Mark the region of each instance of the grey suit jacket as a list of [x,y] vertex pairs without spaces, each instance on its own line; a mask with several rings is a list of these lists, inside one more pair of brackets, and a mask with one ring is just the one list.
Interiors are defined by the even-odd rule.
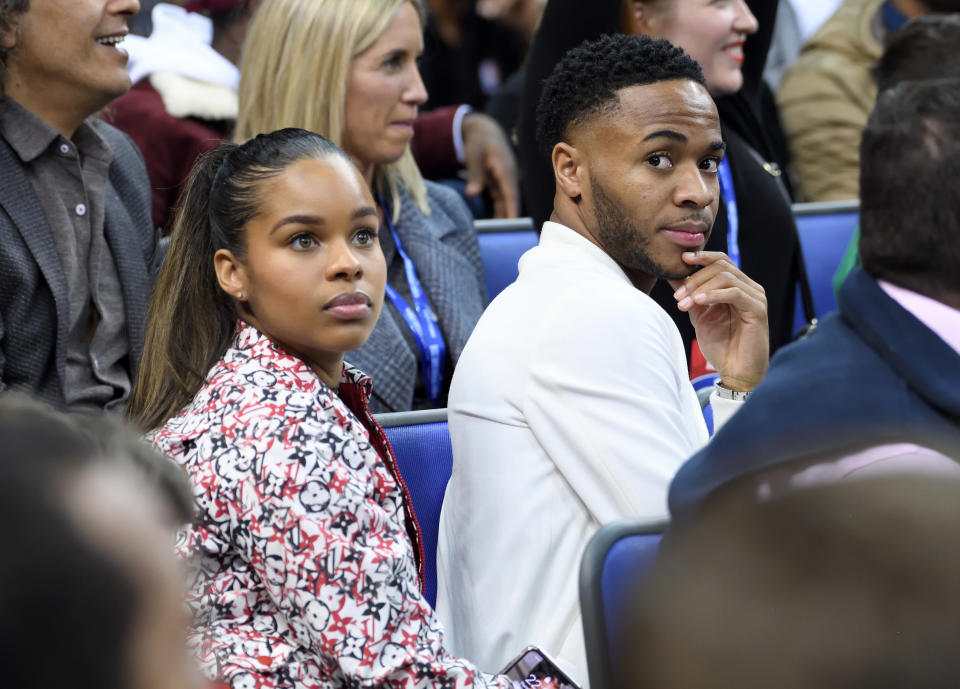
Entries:
[[[450,361],[455,365],[485,306],[486,296],[482,262],[472,217],[463,200],[451,189],[426,181],[431,215],[423,215],[408,196],[403,195],[401,216],[395,227],[404,249],[416,266],[420,280],[438,318]],[[346,353],[346,360],[374,378],[370,407],[375,412],[410,410],[418,375],[417,360],[400,329],[408,327],[385,306],[369,340],[362,348]],[[387,264],[393,259],[393,251],[384,251]],[[449,375],[444,383],[449,387]]]
[[[11,388],[29,391],[56,407],[64,406],[64,382],[69,309],[66,281],[54,242],[54,238],[38,199],[25,175],[21,160],[5,141],[0,138],[0,393]],[[135,377],[143,345],[145,320],[155,266],[157,236],[151,221],[150,188],[141,154],[126,135],[98,120],[90,119],[113,152],[105,198],[104,232],[116,265],[122,289],[131,360],[129,364],[131,378]]]

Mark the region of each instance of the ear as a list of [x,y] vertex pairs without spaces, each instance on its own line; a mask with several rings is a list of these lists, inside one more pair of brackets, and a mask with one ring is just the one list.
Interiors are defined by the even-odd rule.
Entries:
[[16,47],[17,41],[17,32],[16,27],[12,22],[8,22],[0,19],[0,49],[7,51],[11,51]]
[[247,274],[243,265],[228,249],[220,249],[214,253],[214,268],[221,289],[234,299],[242,302],[249,299]]
[[626,14],[624,19],[627,25],[624,32],[636,35],[648,35],[655,38],[659,36],[657,32],[657,24],[655,20],[655,15],[651,2],[639,0],[626,0]]
[[585,172],[582,153],[575,147],[566,142],[561,141],[555,145],[551,156],[554,173],[558,188],[563,195],[576,202],[581,198],[583,186],[582,181]]

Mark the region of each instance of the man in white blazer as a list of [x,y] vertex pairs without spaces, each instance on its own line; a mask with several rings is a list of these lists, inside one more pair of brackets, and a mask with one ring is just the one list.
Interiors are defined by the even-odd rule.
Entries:
[[717,111],[698,65],[674,45],[645,37],[607,36],[568,52],[545,83],[538,111],[538,140],[553,164],[556,185],[555,208],[537,246],[521,258],[519,278],[488,307],[463,352],[452,382],[448,406],[455,461],[440,526],[438,608],[452,651],[473,658],[483,670],[496,670],[531,642],[555,655],[562,667],[584,684],[587,677],[576,584],[578,567],[586,543],[601,524],[623,517],[666,517],[666,488],[679,465],[709,439],[698,401],[690,382],[681,337],[670,317],[648,295],[657,279],[669,279],[681,309],[689,313],[704,354],[719,372],[721,381],[711,396],[716,424],[722,424],[764,375],[770,350],[764,289],[744,275],[725,254],[703,251],[719,206],[719,173],[724,147]]

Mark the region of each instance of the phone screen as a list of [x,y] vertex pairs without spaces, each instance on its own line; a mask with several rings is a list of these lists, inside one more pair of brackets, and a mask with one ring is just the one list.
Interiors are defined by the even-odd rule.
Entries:
[[515,689],[580,689],[579,685],[558,667],[555,662],[539,649],[531,645],[513,662],[502,672],[513,681]]

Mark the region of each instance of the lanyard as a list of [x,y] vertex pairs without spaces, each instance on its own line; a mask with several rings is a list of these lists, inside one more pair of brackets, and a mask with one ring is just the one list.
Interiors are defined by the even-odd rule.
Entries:
[[446,353],[446,346],[436,317],[422,288],[414,263],[405,252],[386,210],[384,216],[397,251],[403,262],[406,277],[413,301],[413,308],[400,293],[388,283],[386,287],[386,294],[401,314],[413,334],[419,349],[424,382],[430,402],[436,406],[440,406],[442,401],[443,369]]
[[899,29],[907,23],[908,17],[897,9],[890,0],[887,0],[883,6],[883,20],[885,27],[889,32],[893,32]]
[[739,227],[739,216],[732,176],[728,160],[724,158],[719,165],[719,175],[720,189],[726,205],[728,230],[727,239],[727,254],[731,261],[736,267],[740,268]]

